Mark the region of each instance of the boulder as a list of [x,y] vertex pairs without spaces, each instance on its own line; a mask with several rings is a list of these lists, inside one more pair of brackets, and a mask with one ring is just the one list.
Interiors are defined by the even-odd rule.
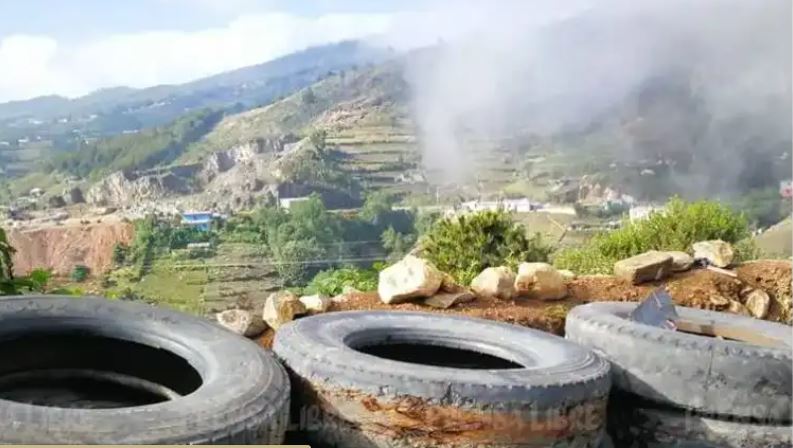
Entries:
[[304,306],[308,312],[315,313],[321,313],[327,311],[330,306],[332,302],[331,298],[321,294],[314,294],[316,295],[304,296],[300,297],[300,301]]
[[689,270],[692,266],[694,262],[694,258],[685,252],[679,251],[667,251],[666,253],[672,257],[672,272],[681,272]]
[[705,259],[712,265],[720,268],[724,268],[728,266],[733,262],[734,256],[734,248],[728,243],[721,240],[712,240],[710,241],[702,241],[693,244],[694,256],[695,259]]
[[443,278],[442,273],[425,260],[408,254],[403,259],[379,273],[378,286],[378,293],[383,303],[392,304],[409,301],[413,299],[430,297],[437,292],[441,285]]
[[253,337],[262,333],[268,326],[261,317],[250,311],[241,309],[229,309],[216,314],[216,318],[218,322],[222,326],[237,334],[248,337]]
[[271,327],[276,330],[285,324],[294,320],[296,316],[306,313],[306,308],[296,295],[289,293],[273,293],[266,300],[263,311],[263,320]]
[[552,265],[545,263],[520,263],[515,283],[516,295],[530,299],[547,300],[556,300],[564,298],[567,294],[567,286],[564,278]]
[[512,299],[515,295],[515,274],[507,267],[489,267],[482,271],[478,276],[474,278],[471,284],[471,288],[478,296],[493,297],[505,300]]
[[748,294],[746,298],[745,305],[752,316],[761,319],[765,318],[768,314],[770,303],[770,296],[764,291],[759,289],[755,289]]
[[577,278],[577,274],[576,274],[570,270],[562,269],[563,270],[558,270],[559,274],[562,276],[566,283],[574,280]]
[[462,292],[466,290],[463,286],[458,284],[455,280],[450,274],[442,272],[442,282],[439,291],[449,293],[458,293]]
[[671,273],[672,265],[672,257],[666,253],[655,251],[651,251],[616,262],[614,266],[614,272],[615,276],[635,284],[663,279]]
[[730,300],[729,306],[727,310],[731,313],[741,315],[747,316],[751,316],[751,314],[745,306],[739,302],[734,300]]
[[424,304],[435,308],[446,309],[458,304],[469,302],[475,299],[475,296],[472,292],[464,290],[460,292],[440,292],[424,300]]

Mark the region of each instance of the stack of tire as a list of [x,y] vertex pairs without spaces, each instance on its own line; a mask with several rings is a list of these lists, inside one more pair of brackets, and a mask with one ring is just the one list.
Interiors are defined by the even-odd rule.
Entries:
[[[0,298],[0,414],[0,444],[54,444],[74,445],[97,444],[278,444],[283,442],[288,422],[290,385],[285,370],[273,356],[254,344],[208,321],[173,311],[148,305],[95,298],[80,298],[56,296],[22,296]],[[128,403],[133,397],[145,398],[142,402]]]
[[[287,367],[292,379],[294,440],[317,447],[367,448],[431,447],[520,447],[599,448],[605,433],[606,401],[611,387],[608,363],[588,350],[554,335],[517,326],[476,319],[410,312],[337,312],[296,320],[278,330],[273,349]],[[454,366],[442,353],[458,353]]]
[[592,349],[611,362],[613,387],[609,405],[608,427],[616,447],[673,447],[677,446],[711,448],[722,447],[791,447],[792,356],[791,327],[737,315],[677,307],[681,321],[693,322],[700,328],[718,329],[726,337],[714,337],[653,327],[631,321],[628,317],[637,304],[601,302],[575,307],[566,318],[566,338]]

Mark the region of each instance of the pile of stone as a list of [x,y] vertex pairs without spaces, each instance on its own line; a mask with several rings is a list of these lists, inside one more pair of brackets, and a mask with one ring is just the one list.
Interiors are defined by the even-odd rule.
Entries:
[[487,268],[474,278],[469,289],[457,284],[451,276],[440,271],[427,261],[413,255],[409,255],[400,261],[382,271],[379,276],[378,293],[382,302],[391,304],[409,301],[420,301],[426,305],[438,308],[447,308],[482,297],[487,297],[508,300],[519,298],[542,300],[558,300],[567,296],[567,283],[576,276],[570,271],[560,271],[546,263],[523,263],[519,265],[517,274],[505,266]]
[[[717,272],[727,275],[736,276],[728,270],[735,260],[735,250],[729,243],[721,240],[699,241],[692,245],[693,256],[685,252],[673,251],[650,251],[616,262],[614,266],[614,273],[617,277],[634,284],[663,280],[674,273],[687,271],[696,265],[702,265],[713,268]],[[762,290],[746,286],[741,291],[740,296],[741,302],[719,296],[714,296],[709,298],[710,303],[719,310],[723,310],[736,314],[751,316],[762,319],[768,315],[771,301],[769,294]]]
[[694,255],[678,251],[650,251],[616,262],[614,266],[614,273],[617,277],[635,284],[661,280],[676,272],[682,272],[691,269],[698,261],[702,264],[722,269],[728,267],[733,263],[735,256],[735,251],[729,243],[719,240],[697,242],[692,246]]
[[278,292],[270,295],[265,302],[262,312],[258,313],[251,310],[239,309],[231,309],[218,313],[216,317],[218,323],[233,332],[246,337],[255,337],[262,334],[268,327],[277,330],[285,324],[294,320],[300,316],[326,312],[332,303],[332,299],[322,294],[309,295],[300,297],[290,292]]

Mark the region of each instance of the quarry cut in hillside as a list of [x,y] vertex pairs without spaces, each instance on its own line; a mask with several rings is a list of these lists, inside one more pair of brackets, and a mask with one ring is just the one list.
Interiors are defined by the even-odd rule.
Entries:
[[11,229],[8,234],[11,245],[17,250],[13,257],[15,274],[24,275],[37,268],[51,269],[54,275],[69,275],[77,264],[89,267],[92,273],[102,273],[112,267],[112,257],[113,247],[118,243],[129,243],[133,237],[134,229],[131,223],[118,221],[79,225],[50,226],[30,229]]

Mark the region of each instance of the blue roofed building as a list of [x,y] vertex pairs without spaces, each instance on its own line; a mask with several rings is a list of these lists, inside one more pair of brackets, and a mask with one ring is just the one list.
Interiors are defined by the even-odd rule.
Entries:
[[188,226],[203,231],[210,231],[213,220],[223,218],[219,215],[209,211],[194,211],[192,212],[183,212],[181,224],[184,226]]

